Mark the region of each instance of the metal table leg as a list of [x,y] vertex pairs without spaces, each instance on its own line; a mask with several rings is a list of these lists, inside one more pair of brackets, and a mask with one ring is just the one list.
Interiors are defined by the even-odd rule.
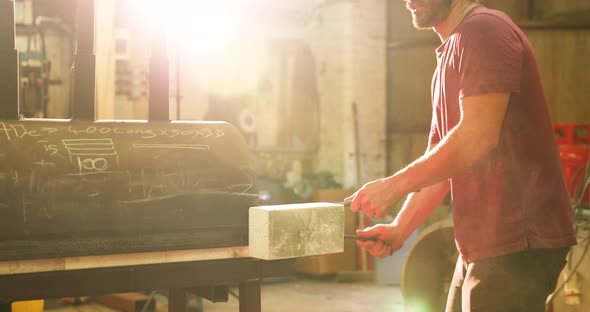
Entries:
[[261,281],[258,279],[250,281],[239,283],[239,312],[261,312]]
[[169,291],[168,302],[168,311],[171,312],[186,312],[187,310],[187,294],[185,290],[181,289],[170,289]]

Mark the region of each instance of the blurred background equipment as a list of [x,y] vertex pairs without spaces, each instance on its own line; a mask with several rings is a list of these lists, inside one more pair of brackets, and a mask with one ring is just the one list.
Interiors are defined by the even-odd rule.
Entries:
[[19,108],[21,116],[32,118],[55,117],[57,107],[70,102],[71,93],[68,89],[71,81],[69,70],[72,65],[72,56],[74,41],[72,7],[72,1],[59,0],[51,3],[29,0],[16,0],[15,5],[15,14],[16,36],[16,45],[19,50],[20,94],[20,103]]
[[445,307],[448,291],[451,282],[458,253],[455,246],[453,225],[451,220],[443,220],[428,227],[419,234],[408,251],[404,262],[402,272],[401,287],[406,308],[410,311],[443,311]]
[[577,311],[583,311],[587,309],[588,302],[583,300],[589,293],[587,287],[583,287],[590,273],[588,263],[590,261],[587,255],[590,245],[590,200],[589,196],[590,190],[590,124],[584,123],[574,123],[572,124],[558,124],[554,126],[556,139],[558,143],[559,151],[566,184],[574,212],[574,224],[578,240],[578,245],[573,247],[568,255],[567,264],[561,275],[554,293],[548,300],[547,311],[559,312],[572,310]]

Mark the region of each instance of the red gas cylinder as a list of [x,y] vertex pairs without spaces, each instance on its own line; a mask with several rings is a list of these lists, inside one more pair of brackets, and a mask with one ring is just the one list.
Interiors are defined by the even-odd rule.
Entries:
[[554,127],[556,139],[558,144],[564,144],[568,145],[577,144],[590,144],[590,124],[556,124]]

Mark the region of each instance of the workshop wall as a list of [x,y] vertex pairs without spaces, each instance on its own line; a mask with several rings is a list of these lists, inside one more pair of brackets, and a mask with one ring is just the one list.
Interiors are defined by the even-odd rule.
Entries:
[[389,6],[388,83],[388,156],[388,173],[391,174],[402,168],[421,155],[426,148],[428,133],[430,126],[432,111],[430,92],[431,78],[436,65],[436,60],[434,51],[440,42],[437,36],[430,30],[421,31],[414,29],[409,11],[405,7],[405,3],[401,1],[392,1]]
[[590,79],[590,40],[590,28],[583,30],[527,30],[527,34],[534,45],[538,60],[544,85],[550,106],[554,122],[559,123],[590,123],[590,91],[588,87]]
[[[385,162],[386,90],[386,1],[331,1],[326,3],[317,16],[317,21],[308,29],[309,41],[318,63],[321,116],[320,147],[317,164],[318,170],[327,170],[332,172],[343,181],[345,187],[353,187],[384,175]],[[357,164],[360,168],[360,176],[356,176]],[[357,108],[356,118],[353,109],[354,103]],[[354,139],[357,130],[358,141]]]
[[544,85],[550,106],[554,123],[590,123],[590,106],[589,99],[590,91],[587,87],[590,76],[590,60],[587,56],[590,52],[590,27],[571,29],[566,29],[558,25],[543,28],[527,27],[527,16],[529,16],[538,24],[558,21],[563,24],[590,20],[590,2],[583,0],[559,0],[533,1],[533,5],[526,10],[525,1],[515,0],[486,0],[489,7],[505,11],[509,15],[515,20],[523,22],[524,29],[535,49]]
[[590,9],[590,3],[586,0],[550,0],[542,1],[536,0],[538,1],[534,1],[534,5],[533,12],[535,17],[547,19],[558,17],[567,17],[571,18],[588,16]]

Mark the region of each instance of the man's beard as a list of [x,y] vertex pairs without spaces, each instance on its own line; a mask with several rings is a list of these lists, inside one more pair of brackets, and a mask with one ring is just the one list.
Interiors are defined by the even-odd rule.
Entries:
[[450,13],[453,0],[419,0],[417,1],[426,5],[416,14],[412,13],[413,23],[414,27],[418,29],[429,29],[439,24],[443,21],[448,17]]

